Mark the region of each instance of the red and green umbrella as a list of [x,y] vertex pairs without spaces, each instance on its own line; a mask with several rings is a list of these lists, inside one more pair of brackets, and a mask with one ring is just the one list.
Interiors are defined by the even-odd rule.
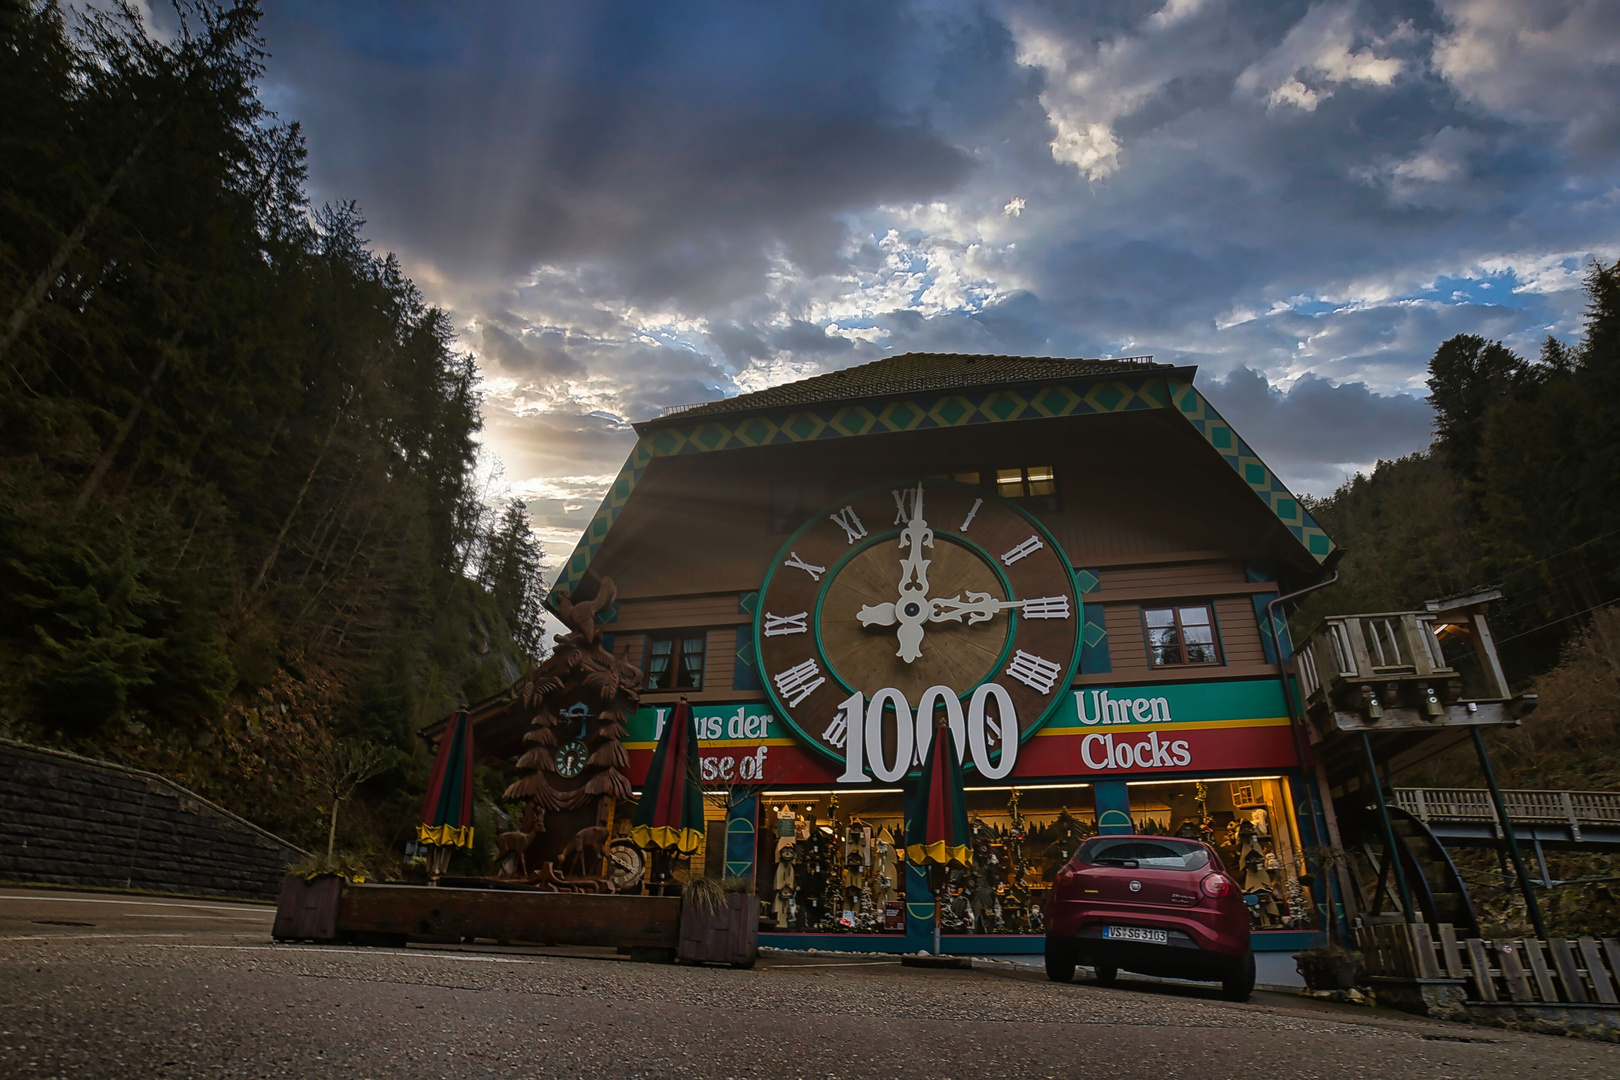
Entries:
[[934,866],[933,889],[935,901],[934,952],[939,955],[941,919],[946,868],[952,861],[966,867],[972,863],[972,842],[966,810],[962,771],[953,735],[947,723],[941,723],[936,729],[921,771],[913,813],[905,828],[906,857],[910,863]]
[[685,855],[695,852],[703,837],[704,811],[698,755],[699,749],[695,716],[688,702],[683,698],[675,707],[672,716],[660,734],[640,801],[634,817],[631,838],[639,847],[668,849]]
[[473,732],[469,714],[463,709],[455,714],[441,738],[428,790],[424,799],[418,834],[418,842],[439,847],[471,847],[473,840]]

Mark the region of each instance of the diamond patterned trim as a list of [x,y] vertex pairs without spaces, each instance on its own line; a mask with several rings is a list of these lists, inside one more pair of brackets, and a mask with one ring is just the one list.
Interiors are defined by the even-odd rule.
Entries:
[[1324,561],[1336,546],[1294,496],[1207,400],[1190,383],[1170,382],[1170,394],[1175,408],[1263,501],[1278,519],[1318,562]]
[[979,394],[942,393],[891,402],[876,408],[847,404],[774,413],[708,417],[689,426],[658,427],[638,442],[554,583],[549,596],[571,595],[653,458],[936,428],[954,428],[990,423],[1175,408],[1235,470],[1313,557],[1322,562],[1334,549],[1332,541],[1258,457],[1191,384],[1154,376],[1103,380],[1080,390],[1063,384],[1029,387],[1024,393],[1000,388]]

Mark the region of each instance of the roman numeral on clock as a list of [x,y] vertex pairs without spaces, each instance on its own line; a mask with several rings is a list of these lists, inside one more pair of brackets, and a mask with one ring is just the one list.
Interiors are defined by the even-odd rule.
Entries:
[[847,506],[830,516],[830,519],[841,527],[846,535],[848,544],[852,544],[867,535],[867,531],[852,506]]
[[766,612],[764,616],[764,627],[763,632],[765,636],[780,636],[807,632],[807,612],[781,616]]
[[1019,610],[1024,617],[1034,619],[1053,619],[1058,618],[1067,619],[1072,615],[1068,596],[1059,595],[1050,597],[1036,598],[1023,601]]
[[1061,666],[1043,658],[1020,649],[1016,651],[1012,662],[1006,670],[1006,674],[1044,695],[1050,693],[1057,678],[1062,672]]
[[903,490],[891,490],[896,506],[896,514],[893,524],[905,524],[910,522],[915,515],[914,507],[917,492],[915,488],[910,488]]
[[784,561],[783,565],[800,569],[809,574],[813,580],[819,582],[826,568],[822,566],[813,565],[803,561],[796,551],[792,551],[789,558]]
[[816,659],[809,659],[773,676],[773,680],[779,693],[788,698],[789,707],[796,707],[806,699],[814,690],[825,682],[825,677],[820,675]]
[[1003,554],[1000,558],[1004,565],[1010,566],[1044,547],[1044,543],[1035,535],[1031,535],[1029,538]]

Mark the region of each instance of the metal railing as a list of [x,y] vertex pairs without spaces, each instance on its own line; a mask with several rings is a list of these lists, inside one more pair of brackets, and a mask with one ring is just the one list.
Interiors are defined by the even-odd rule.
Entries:
[[[1516,824],[1552,824],[1569,826],[1578,841],[1582,827],[1620,827],[1620,793],[1529,790],[1507,790],[1503,795],[1508,816]],[[1427,823],[1487,823],[1500,827],[1487,789],[1455,788],[1395,788],[1395,804]]]

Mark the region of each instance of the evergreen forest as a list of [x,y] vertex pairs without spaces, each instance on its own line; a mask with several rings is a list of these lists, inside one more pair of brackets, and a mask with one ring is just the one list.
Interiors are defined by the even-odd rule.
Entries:
[[[1312,595],[1291,621],[1297,638],[1323,614],[1420,609],[1424,600],[1489,588],[1501,590],[1488,615],[1504,666],[1515,689],[1536,692],[1540,706],[1515,729],[1492,732],[1488,738],[1499,779],[1506,788],[1620,791],[1620,521],[1620,264],[1588,267],[1585,331],[1573,346],[1548,337],[1536,358],[1520,357],[1501,343],[1463,334],[1439,344],[1429,364],[1429,401],[1435,413],[1435,439],[1427,451],[1379,464],[1308,507],[1346,553],[1339,565],[1340,583]],[[1611,933],[1620,920],[1620,858],[1548,853],[1554,877],[1575,883],[1554,888],[1542,903],[1553,923],[1571,933]],[[1476,895],[1504,931],[1527,925],[1521,904],[1488,851],[1453,852]],[[1392,778],[1401,786],[1485,786],[1471,748],[1464,745]]]
[[[312,850],[325,849],[334,794],[351,794],[338,828],[341,848],[378,857],[407,840],[430,762],[418,728],[506,686],[542,651],[540,552],[521,505],[488,508],[477,483],[478,374],[441,311],[426,304],[393,258],[370,250],[358,206],[308,203],[301,132],[266,109],[257,92],[265,58],[256,3],[182,3],[180,31],[159,41],[129,4],[78,9],[30,0],[0,0],[0,421],[0,733],[156,770]],[[342,778],[362,761],[359,791]]]

